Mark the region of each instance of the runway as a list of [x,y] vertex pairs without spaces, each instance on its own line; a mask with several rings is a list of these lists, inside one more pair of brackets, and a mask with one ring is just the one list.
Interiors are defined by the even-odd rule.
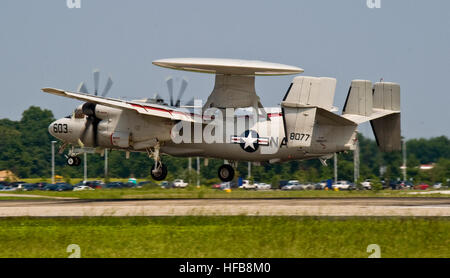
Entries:
[[450,216],[450,198],[370,198],[296,199],[178,199],[156,200],[91,200],[69,199],[41,200],[37,199],[23,200],[6,200],[0,201],[0,217],[32,216],[37,217],[69,217],[92,216],[175,216],[198,215],[210,216],[214,215],[283,216],[421,216]]

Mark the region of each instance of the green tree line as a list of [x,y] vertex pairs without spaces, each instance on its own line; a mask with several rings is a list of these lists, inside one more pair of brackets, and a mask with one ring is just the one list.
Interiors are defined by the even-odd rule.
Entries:
[[[51,140],[57,140],[49,134],[47,129],[49,124],[55,120],[52,111],[32,106],[23,113],[20,121],[14,121],[7,119],[0,119],[0,170],[9,169],[22,178],[48,178],[51,174]],[[450,176],[450,140],[445,136],[426,139],[411,139],[406,142],[408,152],[408,178],[412,178],[416,182],[445,182]],[[316,159],[304,161],[294,161],[278,164],[263,164],[259,166],[252,166],[252,179],[256,181],[262,181],[275,184],[280,180],[294,179],[313,182],[333,178],[333,160],[328,160],[328,166],[324,166]],[[373,178],[377,177],[393,180],[401,178],[402,152],[384,153],[379,151],[375,141],[364,137],[359,133],[360,155],[360,174],[362,178]],[[150,169],[154,162],[143,153],[131,153],[130,158],[125,160],[125,153],[120,151],[110,151],[109,156],[109,177],[120,178],[134,177],[139,178],[148,178]],[[169,173],[168,180],[175,178],[183,178],[193,181],[196,177],[195,171],[188,173],[188,159],[164,156],[163,161],[168,167]],[[224,161],[216,159],[208,159],[208,167],[202,158],[200,175],[202,182],[207,184],[218,182],[217,175],[217,169]],[[353,152],[338,154],[338,167],[339,179],[353,180]],[[74,178],[83,176],[83,167],[67,167],[64,155],[56,154],[55,164],[57,174],[67,177]],[[104,158],[97,154],[88,154],[88,177],[104,177]],[[239,163],[236,171],[238,176],[247,177],[247,163]],[[428,171],[419,170],[418,165],[428,163],[435,163],[435,167]],[[380,166],[385,166],[384,174],[380,176]],[[192,167],[196,170],[196,159],[193,159]]]

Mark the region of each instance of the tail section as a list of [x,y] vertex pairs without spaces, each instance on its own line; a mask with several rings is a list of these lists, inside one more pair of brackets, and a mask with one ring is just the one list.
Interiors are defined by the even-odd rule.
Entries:
[[306,147],[310,147],[312,143],[314,135],[318,132],[318,125],[324,125],[337,127],[348,126],[356,127],[355,123],[331,112],[334,108],[333,105],[336,83],[336,79],[323,77],[308,77],[295,77],[281,105],[283,115],[285,135],[287,140],[287,146],[291,148]]
[[343,110],[343,117],[344,117],[359,124],[365,122],[370,121],[378,145],[381,150],[385,152],[395,151],[401,149],[400,107],[400,87],[397,83],[383,82],[376,83],[373,87],[371,81],[359,80],[353,80]]

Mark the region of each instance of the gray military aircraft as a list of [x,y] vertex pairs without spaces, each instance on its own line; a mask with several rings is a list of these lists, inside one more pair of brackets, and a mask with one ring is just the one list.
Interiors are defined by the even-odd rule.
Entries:
[[223,182],[234,179],[234,165],[239,161],[279,163],[291,160],[319,159],[324,163],[336,153],[355,149],[358,124],[370,121],[379,149],[387,152],[401,149],[400,117],[400,85],[388,82],[378,82],[373,85],[369,80],[352,80],[341,116],[333,105],[336,83],[335,78],[298,76],[293,79],[279,107],[269,108],[263,107],[255,90],[255,76],[286,75],[303,73],[301,68],[269,62],[228,59],[191,58],[173,58],[153,61],[155,65],[172,69],[215,74],[215,85],[205,104],[197,102],[181,105],[181,98],[187,84],[184,80],[177,101],[173,100],[172,81],[168,82],[171,101],[167,104],[159,97],[131,101],[105,97],[113,82],[109,78],[102,96],[98,95],[99,72],[94,71],[95,89],[94,94],[89,94],[83,82],[75,92],[43,87],[44,92],[84,101],[70,116],[55,121],[49,125],[49,133],[64,142],[61,151],[68,145],[72,146],[67,157],[67,164],[71,166],[79,165],[81,160],[77,156],[86,148],[91,148],[100,153],[107,149],[121,150],[127,152],[146,152],[154,161],[150,175],[156,180],[164,180],[167,174],[167,167],[162,163],[161,153],[184,158],[194,156],[223,159],[229,161],[218,169],[218,176]]

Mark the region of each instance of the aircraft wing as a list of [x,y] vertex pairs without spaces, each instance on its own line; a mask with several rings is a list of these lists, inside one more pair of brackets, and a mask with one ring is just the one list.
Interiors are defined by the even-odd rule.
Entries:
[[176,120],[195,122],[195,121],[202,122],[202,117],[195,117],[189,110],[149,103],[122,100],[118,99],[96,96],[88,94],[71,92],[53,88],[43,88],[42,91],[48,93],[92,103],[98,104],[115,108],[133,110],[140,114]]

